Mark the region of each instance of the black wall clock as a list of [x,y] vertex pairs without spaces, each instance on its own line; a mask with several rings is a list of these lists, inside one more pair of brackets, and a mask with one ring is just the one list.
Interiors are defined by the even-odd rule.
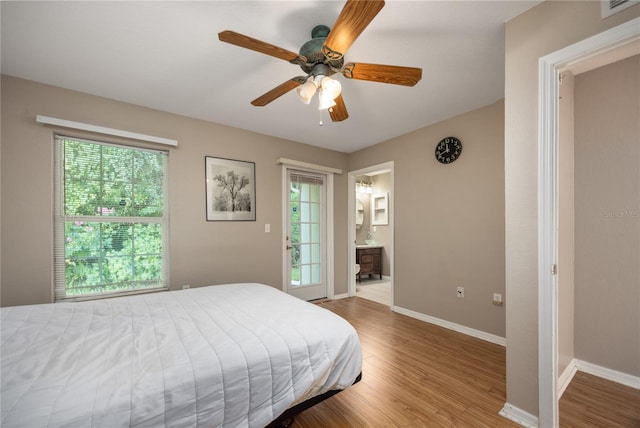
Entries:
[[445,164],[449,164],[453,162],[458,159],[461,153],[462,149],[462,144],[460,140],[455,137],[450,136],[444,138],[436,145],[435,154],[436,159],[441,163]]

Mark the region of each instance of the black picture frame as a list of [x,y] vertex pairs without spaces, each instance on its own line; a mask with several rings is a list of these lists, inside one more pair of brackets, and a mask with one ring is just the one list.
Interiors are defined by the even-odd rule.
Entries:
[[256,194],[255,163],[251,162],[207,156],[205,156],[206,221],[256,221]]

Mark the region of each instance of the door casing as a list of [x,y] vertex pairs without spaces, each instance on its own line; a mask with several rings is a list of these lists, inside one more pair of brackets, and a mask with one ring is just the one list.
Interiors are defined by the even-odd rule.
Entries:
[[558,345],[557,341],[558,323],[557,281],[558,229],[558,162],[557,158],[559,125],[558,111],[559,79],[560,72],[598,55],[604,54],[626,45],[640,41],[640,17],[562,49],[539,59],[539,72],[538,175],[538,348],[539,407],[538,426],[557,427],[559,423],[558,396]]
[[325,270],[324,274],[326,279],[327,293],[327,299],[334,299],[334,198],[334,174],[337,170],[320,166],[315,167],[310,164],[303,164],[299,162],[289,163],[282,159],[278,159],[282,166],[282,187],[281,191],[282,217],[282,235],[281,239],[282,245],[282,280],[281,287],[282,291],[287,292],[288,288],[288,280],[287,261],[288,253],[286,249],[287,242],[286,238],[288,233],[287,227],[288,203],[288,174],[290,170],[294,170],[299,171],[325,175],[326,195],[326,201],[325,205],[326,215],[326,257]]

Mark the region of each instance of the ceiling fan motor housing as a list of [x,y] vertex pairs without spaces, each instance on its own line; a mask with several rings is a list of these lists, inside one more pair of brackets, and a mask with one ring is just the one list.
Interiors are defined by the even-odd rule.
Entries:
[[[306,63],[299,65],[306,74],[316,75],[320,74],[327,75],[331,75],[339,72],[345,60],[341,57],[337,59],[328,59],[323,52],[323,47],[326,39],[330,31],[330,27],[323,25],[316,25],[311,32],[312,39],[303,44],[299,51],[300,55],[307,59]],[[326,67],[315,67],[319,64],[326,65]]]
[[[334,102],[329,111],[332,121],[337,122],[347,119],[348,115],[340,90],[338,81],[327,77],[336,74],[342,74],[344,78],[409,86],[413,86],[422,78],[422,69],[418,68],[378,64],[352,63],[345,64],[344,56],[356,39],[375,17],[384,5],[384,0],[347,0],[332,29],[324,25],[316,25],[311,32],[311,39],[301,47],[299,53],[287,50],[263,41],[229,30],[222,31],[218,35],[220,41],[262,53],[288,62],[300,66],[306,75],[291,78],[250,102],[255,106],[264,106],[295,88],[299,95],[307,90],[308,94],[300,97],[304,102],[308,101],[320,87],[322,99]],[[320,103],[321,108],[326,104]]]

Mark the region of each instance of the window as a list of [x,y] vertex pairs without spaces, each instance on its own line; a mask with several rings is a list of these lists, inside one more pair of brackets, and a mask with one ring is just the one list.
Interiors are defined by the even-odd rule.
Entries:
[[168,205],[167,152],[135,148],[60,136],[55,137],[56,179],[54,214],[54,255],[55,301],[86,298],[168,288]]

